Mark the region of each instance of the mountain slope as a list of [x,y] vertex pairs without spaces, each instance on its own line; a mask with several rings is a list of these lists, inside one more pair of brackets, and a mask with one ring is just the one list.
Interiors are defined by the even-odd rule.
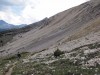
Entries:
[[[60,75],[99,75],[100,73],[100,0],[92,0],[90,1],[89,1],[76,7],[70,9],[57,14],[49,18],[50,19],[46,18],[38,22],[32,24],[28,26],[18,29],[16,29],[4,32],[0,34],[0,44],[2,45],[0,48],[0,75],[5,75],[9,73],[10,73],[13,75]],[[18,55],[16,58],[16,53],[17,55],[19,51],[21,55],[21,57],[19,61],[18,60]],[[59,52],[59,50],[61,55],[57,57],[56,55],[55,57],[55,52],[58,56]],[[8,40],[10,37],[10,41]],[[5,42],[5,44],[2,43]],[[6,42],[4,41],[7,40]]]
[[[1,52],[4,48],[6,50],[3,53],[4,56],[8,54],[17,54],[15,53],[24,51],[31,52],[36,52],[40,51],[44,49],[47,49],[53,46],[55,47],[59,45],[60,43],[60,45],[70,41],[72,41],[76,39],[81,38],[92,33],[100,32],[100,0],[96,1],[92,0],[94,1],[89,1],[85,3],[70,9],[57,14],[51,17],[46,21],[44,21],[48,23],[44,24],[46,23],[42,23],[45,25],[41,26],[40,27],[41,23],[36,23],[36,27],[38,25],[40,26],[35,28],[33,26],[33,28],[31,27],[32,25],[29,26],[29,28],[27,27],[24,28],[30,30],[26,33],[22,34],[19,35],[19,34],[14,37],[13,37],[12,41],[1,48],[0,50]],[[22,37],[19,37],[20,36]]]

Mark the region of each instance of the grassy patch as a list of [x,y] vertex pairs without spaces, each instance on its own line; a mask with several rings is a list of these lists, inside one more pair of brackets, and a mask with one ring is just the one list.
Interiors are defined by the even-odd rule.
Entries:
[[9,63],[9,60],[6,60],[0,59],[0,75],[4,75],[3,74],[5,70],[6,64]]
[[[39,62],[33,62],[23,63],[21,62],[17,63],[15,67],[14,68],[12,75],[32,75],[30,74],[37,75],[70,75],[71,74],[72,75],[74,73],[76,75],[80,75],[82,73],[84,75],[94,75],[96,72],[95,71],[97,67],[95,69],[95,67],[91,69],[92,68],[82,68],[82,67],[80,64],[79,66],[80,60],[76,60],[78,61],[76,65],[75,63],[74,65],[73,60],[65,59],[60,59],[52,63],[47,65],[47,64]],[[100,73],[99,67],[100,69],[99,65],[98,68],[97,73]]]
[[51,71],[48,66],[49,65],[47,65],[43,63],[38,63],[30,62],[32,63],[21,64],[23,63],[18,63],[16,67],[15,67],[13,72],[12,75],[32,75],[30,74],[39,75],[47,75],[49,72],[51,75]]
[[[94,75],[96,72],[95,73],[96,68],[90,69],[85,69],[87,68],[83,69],[81,66],[77,66],[73,64],[70,60],[65,60],[67,59],[63,60],[60,60],[53,63],[50,65],[54,67],[53,75],[67,75],[71,74],[72,75],[74,73],[76,75],[80,75],[82,73],[84,75]],[[99,73],[99,68],[97,72],[98,73]]]
[[[5,57],[1,59],[0,60],[0,75],[3,75],[4,71],[5,73],[6,68],[5,68],[7,64],[12,64],[17,61],[17,62],[21,62],[19,61],[18,60],[18,59],[16,55],[12,55],[14,56]],[[27,52],[22,52],[21,55],[23,57],[19,58],[22,59],[26,57],[29,53]]]

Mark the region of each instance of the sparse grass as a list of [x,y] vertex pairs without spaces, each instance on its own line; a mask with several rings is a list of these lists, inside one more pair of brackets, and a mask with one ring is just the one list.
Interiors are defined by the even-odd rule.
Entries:
[[[84,75],[94,75],[96,72],[95,71],[97,67],[95,69],[95,67],[91,69],[89,68],[82,68],[81,64],[79,67],[80,60],[76,60],[78,61],[76,65],[75,63],[74,65],[73,60],[65,59],[60,59],[52,63],[47,65],[48,64],[37,62],[31,62],[23,64],[24,63],[18,63],[14,69],[13,73],[11,74],[14,75],[32,75],[30,74],[37,75],[67,75],[71,74],[72,75],[73,73],[77,75],[82,73]],[[97,74],[98,73],[100,72],[100,71],[98,68]],[[99,69],[100,67],[98,67]]]
[[7,64],[11,63],[10,62],[10,60],[0,59],[0,75],[3,75],[4,73],[7,69]]
[[[95,68],[92,69],[82,69],[82,67],[81,66],[74,65],[70,60],[67,60],[66,59],[65,60],[63,59],[63,60],[59,60],[51,64],[51,66],[53,66],[54,67],[53,75],[68,75],[69,74],[69,72],[68,72],[70,70],[71,72],[70,73],[72,75],[73,73],[77,75],[78,74],[78,75],[82,73],[83,75],[94,75],[95,74]],[[98,70],[99,71],[99,70]],[[99,73],[99,72],[98,73]]]
[[12,75],[22,75],[26,74],[31,71],[32,67],[33,69],[33,64],[32,66],[33,63],[25,63],[25,64],[21,62],[17,63],[13,70],[13,71]]
[[20,53],[22,58],[24,58],[28,56],[29,55],[31,54],[28,52],[23,52],[21,53]]
[[88,45],[89,50],[90,49],[93,49],[100,48],[100,43],[96,43]]
[[[13,56],[2,58],[0,60],[0,75],[3,75],[4,71],[5,73],[6,68],[5,68],[7,64],[12,64],[17,61],[19,62],[17,57],[15,56],[17,55],[13,55]],[[22,56],[21,59],[25,58],[29,53],[27,52],[22,52],[21,55]]]
[[86,60],[89,60],[96,57],[96,56],[100,56],[100,51],[96,51],[98,52],[90,53],[88,54]]
[[[72,63],[74,62],[74,60],[64,59],[57,59],[59,60],[52,62],[54,63],[47,64],[40,62],[32,62],[24,63],[21,61],[18,62],[14,68],[13,71],[12,75],[32,75],[30,74],[37,75],[67,75],[71,74],[72,75],[73,73],[77,75],[82,73],[84,75],[94,75],[95,74],[95,70],[97,67],[95,69],[95,67],[92,69],[90,69],[84,68],[84,70],[80,64],[81,61],[79,60],[78,59],[76,63]],[[8,60],[7,60],[4,62],[1,63],[4,64],[8,62]],[[98,68],[98,74],[100,71]],[[99,69],[100,68],[99,65],[98,67]],[[1,68],[0,70],[2,71]]]
[[[8,56],[1,58],[0,59],[0,75],[4,75],[3,74],[7,69],[7,68],[15,62],[19,60],[17,59],[16,55],[12,55],[14,56]],[[6,65],[10,64],[9,65],[9,66]],[[24,55],[23,53],[22,55]]]
[[93,49],[100,48],[100,42],[96,42],[96,43],[89,44],[78,47],[70,51],[71,52],[76,51],[80,51],[82,49],[80,48],[88,47],[89,49]]
[[24,63],[26,64],[20,63],[18,63],[14,69],[12,75],[32,75],[30,74],[39,75],[47,75],[48,73],[51,74],[51,71],[49,67],[47,67],[49,66],[43,63],[31,62],[27,63]]
[[[17,55],[11,55],[13,56],[9,56],[5,58],[3,59],[5,60],[9,60],[14,61],[18,60],[18,59]],[[27,52],[21,52],[23,53],[19,53],[21,54],[21,58],[19,59],[22,59],[26,57],[31,53]]]
[[[89,44],[78,47],[74,49],[67,53],[73,52],[75,52],[70,55],[74,57],[79,54],[81,55],[79,56],[84,56],[84,51],[80,48],[88,47],[90,49],[95,49],[100,48],[100,43],[96,42],[96,43]],[[92,54],[98,55],[99,52],[96,52]],[[91,55],[90,53],[89,55]],[[93,55],[93,57],[94,57],[94,56]]]
[[[19,62],[15,65],[15,66],[13,70],[12,75],[32,75],[30,74],[37,75],[70,75],[70,74],[72,75],[73,73],[77,75],[81,74],[82,73],[84,75],[94,75],[96,73],[95,70],[97,67],[98,69],[98,71],[96,72],[100,73],[100,67],[99,65],[96,67],[91,68],[93,69],[87,68],[82,68],[82,64],[81,63],[83,60],[79,59],[72,60],[68,59],[61,59],[65,56],[64,55],[60,55],[59,58],[54,58],[54,55],[53,54],[47,55],[47,58],[39,59],[39,61],[38,61],[23,63],[23,61],[18,61],[15,56],[13,56],[9,58],[4,59],[3,63],[2,60],[0,64],[0,75],[4,72],[1,71],[4,71],[5,65],[6,64],[10,61],[9,60],[14,62],[17,61]],[[82,46],[81,46],[72,50],[71,52],[75,51],[75,53],[72,53],[72,57],[76,57],[78,53],[80,57],[84,56],[83,50],[80,48],[86,47],[90,48],[91,45],[92,46],[94,47],[91,47],[91,49],[99,48],[100,46],[100,44],[98,43],[92,43],[94,44],[90,44]],[[86,61],[84,59],[85,63],[88,60],[95,57],[96,55],[97,57],[100,53],[100,52],[97,52],[87,55]],[[22,55],[21,60],[25,58],[27,58],[28,54],[29,55],[31,54],[27,52],[22,52],[21,55],[21,57]],[[57,59],[56,61],[46,64],[44,63],[50,60],[54,60]],[[78,60],[75,63],[73,62],[76,60]],[[44,49],[43,51],[45,51]],[[41,50],[40,52],[42,52]]]

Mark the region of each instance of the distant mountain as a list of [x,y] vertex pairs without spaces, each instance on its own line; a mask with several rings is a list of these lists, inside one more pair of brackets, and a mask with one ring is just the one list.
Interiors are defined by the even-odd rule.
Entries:
[[11,24],[9,24],[2,20],[0,20],[0,29],[9,29],[16,28],[16,26]]
[[18,25],[15,27],[21,28],[27,26],[26,24],[20,24],[22,25]]
[[6,23],[5,21],[1,20],[0,21],[0,31],[3,31],[11,29],[21,28],[27,25],[24,24],[15,26],[16,25]]
[[5,31],[5,29],[0,29],[0,32]]

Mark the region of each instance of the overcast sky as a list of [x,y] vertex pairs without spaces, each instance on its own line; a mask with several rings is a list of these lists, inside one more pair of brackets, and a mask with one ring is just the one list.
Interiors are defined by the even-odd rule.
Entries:
[[86,0],[0,0],[0,20],[3,20],[11,24],[16,24],[14,25],[21,24],[29,24],[40,20],[46,17],[49,17],[55,15],[55,14],[70,8],[78,5],[82,3],[88,1]]

